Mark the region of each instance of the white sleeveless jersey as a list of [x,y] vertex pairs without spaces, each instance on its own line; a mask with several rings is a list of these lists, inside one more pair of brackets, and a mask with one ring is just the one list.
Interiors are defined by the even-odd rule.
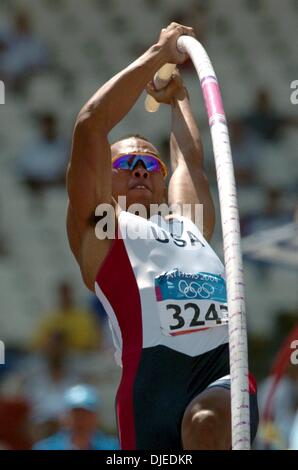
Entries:
[[124,356],[128,358],[146,348],[164,347],[192,357],[201,355],[228,342],[228,320],[225,275],[223,264],[193,222],[183,217],[178,217],[169,222],[159,216],[154,216],[148,220],[124,211],[119,214],[118,225],[118,237],[114,242],[97,276],[95,285],[96,293],[107,312],[116,350],[115,359],[120,365]]

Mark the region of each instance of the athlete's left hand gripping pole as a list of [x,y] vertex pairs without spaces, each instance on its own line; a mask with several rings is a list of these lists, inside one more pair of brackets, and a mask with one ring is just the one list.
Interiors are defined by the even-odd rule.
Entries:
[[[249,403],[247,337],[245,309],[242,258],[240,239],[239,216],[235,180],[228,130],[219,87],[215,73],[209,58],[203,46],[193,37],[182,35],[177,42],[177,47],[179,51],[188,53],[193,63],[199,78],[204,98],[205,106],[208,116],[213,146],[219,193],[223,239],[226,277],[227,281],[227,293],[229,320],[229,338],[230,360],[231,386],[232,431],[232,449],[237,450],[250,450],[250,426]],[[172,70],[165,80],[163,86],[167,84],[172,74]],[[155,112],[159,107],[151,105],[150,111]],[[146,100],[155,104],[151,98]],[[147,103],[146,108],[149,111]]]
[[[156,90],[159,90],[165,87],[168,83],[176,67],[176,64],[172,64],[168,63],[161,67],[160,69],[155,75],[153,81]],[[152,96],[148,94],[145,100],[145,109],[149,112],[156,112],[158,109],[160,105]]]

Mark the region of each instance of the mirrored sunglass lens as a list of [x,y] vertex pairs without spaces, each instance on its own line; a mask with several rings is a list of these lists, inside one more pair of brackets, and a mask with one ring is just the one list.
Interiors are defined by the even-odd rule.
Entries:
[[121,156],[113,162],[113,168],[118,169],[129,169],[128,159],[127,156]]
[[146,156],[147,157],[143,157],[144,164],[145,164],[148,171],[158,171],[160,170],[160,166],[158,160],[157,161],[154,157]]
[[148,155],[131,155],[127,154],[129,155],[124,155],[120,157],[113,162],[113,168],[118,169],[133,169],[140,160],[144,165],[148,171],[161,171],[161,166],[159,162],[155,157]]

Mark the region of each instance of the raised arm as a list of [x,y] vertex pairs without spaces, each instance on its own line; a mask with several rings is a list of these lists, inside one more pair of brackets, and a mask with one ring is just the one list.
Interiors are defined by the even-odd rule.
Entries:
[[73,211],[78,219],[86,222],[93,214],[96,206],[101,202],[111,202],[111,161],[110,146],[108,140],[108,135],[110,131],[129,111],[143,90],[146,83],[163,63],[159,45],[154,45],[139,58],[101,87],[83,107],[77,117],[73,134],[72,151],[67,176],[67,185],[70,203]]
[[110,146],[108,140],[108,135],[111,130],[130,110],[148,82],[159,68],[167,62],[182,63],[185,59],[185,55],[178,52],[176,45],[178,37],[183,34],[193,35],[192,29],[173,23],[167,28],[162,30],[158,42],[151,47],[139,58],[101,87],[83,107],[77,117],[74,129],[71,158],[67,174],[67,186],[69,197],[69,206],[67,222],[70,245],[77,259],[77,254],[81,241],[81,235],[93,218],[96,206],[100,203],[111,202],[111,161]]
[[207,178],[204,172],[204,162],[203,149],[199,130],[192,113],[190,106],[189,97],[178,72],[176,72],[168,86],[163,90],[155,93],[150,84],[147,90],[159,101],[171,105],[172,123],[172,128],[170,140],[171,160],[171,164],[173,172],[169,185],[169,204],[191,204],[190,218],[195,222],[195,204],[203,204],[203,219],[202,223],[204,236],[207,240],[210,240],[214,229],[215,221],[215,212]]

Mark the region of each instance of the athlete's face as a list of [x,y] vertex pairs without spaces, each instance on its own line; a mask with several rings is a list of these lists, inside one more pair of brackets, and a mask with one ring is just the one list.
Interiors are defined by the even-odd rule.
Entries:
[[[149,172],[140,160],[135,167],[131,170],[112,169],[112,191],[113,197],[117,200],[119,196],[126,196],[126,207],[136,203],[144,205],[148,209],[151,204],[160,204],[166,201],[166,186],[162,172]],[[130,138],[114,143],[111,148],[112,158],[120,154],[136,152],[151,154],[158,154],[157,149],[150,143],[139,138]]]

